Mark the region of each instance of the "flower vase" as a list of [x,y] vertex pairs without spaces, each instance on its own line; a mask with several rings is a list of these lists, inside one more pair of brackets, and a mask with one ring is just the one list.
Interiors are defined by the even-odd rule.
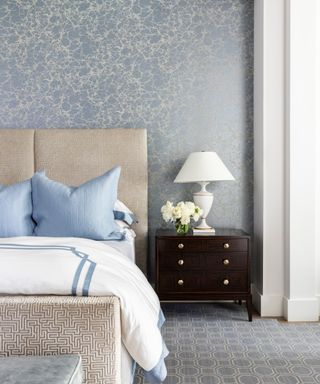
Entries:
[[189,224],[181,224],[181,222],[179,221],[175,223],[175,225],[176,231],[178,235],[184,235],[188,233],[189,229]]

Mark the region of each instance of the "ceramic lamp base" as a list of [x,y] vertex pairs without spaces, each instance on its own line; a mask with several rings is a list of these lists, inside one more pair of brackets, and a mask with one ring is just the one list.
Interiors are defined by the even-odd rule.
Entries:
[[214,228],[210,226],[206,223],[206,219],[205,218],[201,218],[201,220],[200,224],[199,224],[194,228],[197,230],[202,230],[207,231],[205,230],[210,230],[210,232],[215,232]]
[[210,183],[206,182],[198,182],[201,186],[201,190],[200,191],[193,194],[194,203],[199,206],[202,210],[201,221],[199,225],[197,225],[196,229],[202,229],[204,230],[213,228],[206,223],[206,219],[211,209],[213,201],[214,198],[212,193],[207,191],[206,189],[206,185]]

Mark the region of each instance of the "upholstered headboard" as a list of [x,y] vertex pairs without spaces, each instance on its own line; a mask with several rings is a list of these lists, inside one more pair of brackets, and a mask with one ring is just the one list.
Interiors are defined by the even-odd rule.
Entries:
[[118,197],[135,212],[139,220],[134,229],[137,235],[136,242],[136,258],[138,266],[146,273],[147,263],[147,153],[146,130],[142,129],[16,129],[6,130],[0,129],[0,183],[11,184],[31,177],[36,170],[45,170],[48,176],[69,185],[78,185],[105,172],[115,165],[121,165],[122,169],[120,180]]

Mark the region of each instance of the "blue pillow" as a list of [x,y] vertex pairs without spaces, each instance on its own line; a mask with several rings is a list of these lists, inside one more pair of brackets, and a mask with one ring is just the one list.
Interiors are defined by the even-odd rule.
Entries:
[[49,179],[44,172],[37,172],[32,178],[33,219],[36,223],[35,234],[38,236],[79,237],[88,238],[96,240],[119,240],[123,238],[123,234],[119,233],[114,218],[113,209],[117,196],[117,190],[121,167],[115,167],[103,175],[89,181],[78,187],[70,187],[58,182]]
[[31,181],[28,180],[9,186],[0,185],[0,237],[29,236],[33,234],[33,230],[35,225],[32,219],[32,210],[31,187]]
[[116,210],[114,210],[114,219],[123,221],[129,225],[129,226],[137,222],[135,215],[133,213]]
[[135,223],[139,223],[136,217],[132,211],[121,201],[120,200],[116,200],[114,208],[114,216],[115,220],[120,220],[124,222],[130,226],[131,225]]

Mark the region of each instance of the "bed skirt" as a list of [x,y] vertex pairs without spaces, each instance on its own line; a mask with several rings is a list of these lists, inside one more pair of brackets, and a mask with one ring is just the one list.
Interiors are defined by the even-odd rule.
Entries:
[[80,354],[82,358],[85,379],[84,384],[121,384],[121,332],[119,299],[113,296],[103,297],[38,296],[5,296],[0,298],[0,356],[7,356]]

